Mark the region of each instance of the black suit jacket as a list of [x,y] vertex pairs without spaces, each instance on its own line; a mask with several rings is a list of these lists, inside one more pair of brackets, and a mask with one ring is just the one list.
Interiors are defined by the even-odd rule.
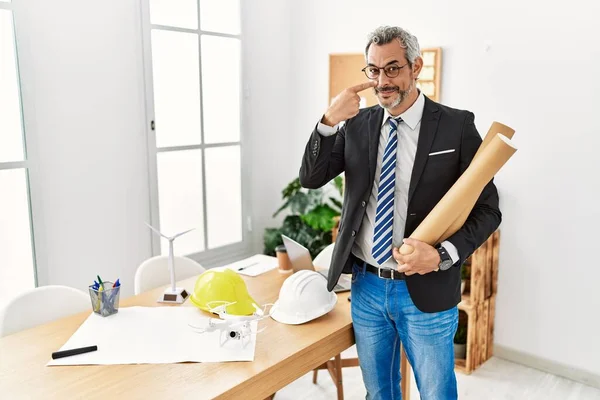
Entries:
[[[328,279],[328,290],[332,290],[342,273],[351,273],[353,260],[351,252],[357,233],[361,226],[374,181],[379,137],[384,114],[384,109],[378,105],[360,110],[358,115],[348,120],[334,135],[327,137],[320,135],[315,128],[306,146],[299,175],[302,186],[306,188],[320,188],[341,173],[345,172],[345,189],[338,236],[334,248]],[[454,109],[437,103],[426,97],[409,191],[405,238],[409,236],[451,187],[470,164],[482,141],[474,123],[474,114],[468,111]],[[414,303],[422,312],[438,312],[454,307],[461,300],[460,285],[460,266],[497,228],[502,221],[497,190],[492,179],[484,189],[463,227],[448,239],[458,250],[460,261],[447,271],[439,271],[421,275],[417,274],[406,277],[407,288]],[[430,157],[428,153],[455,148],[453,152]]]

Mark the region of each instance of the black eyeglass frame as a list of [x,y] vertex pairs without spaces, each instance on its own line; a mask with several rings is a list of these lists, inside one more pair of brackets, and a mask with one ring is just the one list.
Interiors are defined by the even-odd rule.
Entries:
[[[382,69],[388,78],[394,78],[398,76],[403,68],[410,64],[408,62],[400,67],[396,64],[391,64],[386,66],[382,68],[372,65],[368,65],[361,70],[367,77],[369,79],[377,79],[380,75]],[[373,76],[370,76],[367,71],[368,68],[377,69],[377,74]],[[397,68],[397,73],[390,73],[388,68]]]

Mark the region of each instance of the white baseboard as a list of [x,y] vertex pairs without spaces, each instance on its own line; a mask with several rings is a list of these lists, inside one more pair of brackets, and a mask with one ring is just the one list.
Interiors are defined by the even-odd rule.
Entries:
[[553,361],[549,360],[496,344],[494,346],[494,356],[500,358],[533,368],[572,380],[590,386],[600,389],[600,375],[584,370],[575,368]]

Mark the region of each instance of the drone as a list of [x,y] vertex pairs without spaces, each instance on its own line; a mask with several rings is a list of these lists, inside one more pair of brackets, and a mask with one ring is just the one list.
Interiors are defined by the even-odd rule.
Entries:
[[[259,330],[253,330],[251,324],[254,321],[258,321],[267,318],[271,315],[271,309],[267,314],[267,307],[273,304],[266,304],[262,309],[255,305],[254,306],[256,310],[251,316],[240,316],[228,314],[225,309],[231,305],[235,304],[235,302],[215,301],[208,303],[210,312],[220,317],[218,318],[209,318],[208,325],[204,327],[200,327],[189,324],[198,334],[220,331],[220,345],[223,346],[230,340],[240,340],[244,348],[250,341],[251,335],[265,331],[266,326]],[[210,307],[210,304],[219,304],[218,306]]]

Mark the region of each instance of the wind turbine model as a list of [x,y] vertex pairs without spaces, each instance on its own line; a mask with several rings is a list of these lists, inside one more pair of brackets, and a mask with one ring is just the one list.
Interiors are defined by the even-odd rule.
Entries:
[[192,229],[176,234],[171,237],[165,235],[147,223],[146,224],[149,228],[157,234],[169,241],[169,248],[168,265],[170,273],[171,287],[166,289],[165,290],[158,302],[169,303],[175,303],[180,304],[185,302],[189,295],[185,289],[176,287],[174,256],[174,250],[173,243],[175,239],[193,230]]

